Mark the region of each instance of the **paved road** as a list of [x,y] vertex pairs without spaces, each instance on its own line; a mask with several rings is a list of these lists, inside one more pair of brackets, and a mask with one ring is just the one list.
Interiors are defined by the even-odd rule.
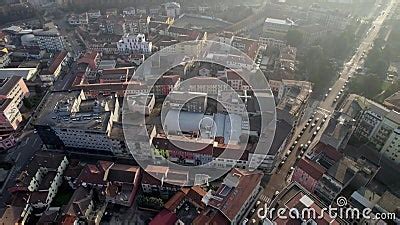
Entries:
[[[294,134],[293,139],[288,146],[283,155],[288,152],[292,145],[296,145],[295,146],[283,165],[272,175],[262,194],[263,198],[258,199],[262,203],[258,206],[263,206],[265,202],[273,198],[275,193],[282,190],[286,186],[291,173],[301,151],[300,145],[311,141],[311,147],[307,147],[310,149],[315,145],[329,122],[330,116],[336,107],[338,102],[337,96],[342,97],[339,93],[349,79],[353,75],[357,68],[362,66],[364,62],[363,58],[363,54],[367,54],[378,35],[382,25],[391,11],[395,8],[396,0],[392,0],[383,10],[372,24],[371,28],[362,41],[351,59],[344,66],[337,81],[333,85],[326,98],[320,102],[310,124],[315,123],[314,127],[307,127],[305,131],[302,131],[308,121],[299,124]],[[251,217],[250,224],[253,220],[257,224],[259,220],[255,212]],[[316,136],[313,135],[317,126],[321,127]],[[299,139],[297,136],[303,132],[304,132]],[[328,116],[323,124],[323,119],[326,116]],[[316,122],[316,118],[320,119]]]

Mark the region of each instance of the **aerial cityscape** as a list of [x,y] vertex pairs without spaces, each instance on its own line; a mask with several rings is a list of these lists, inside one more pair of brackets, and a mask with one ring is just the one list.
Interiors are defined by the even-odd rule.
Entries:
[[289,225],[400,225],[400,5],[397,0],[104,0],[0,0],[0,225],[101,225],[222,225],[226,224]]

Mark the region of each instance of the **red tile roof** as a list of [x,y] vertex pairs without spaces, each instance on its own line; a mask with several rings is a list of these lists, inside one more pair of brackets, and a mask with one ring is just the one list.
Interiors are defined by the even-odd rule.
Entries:
[[150,225],[174,225],[175,223],[178,219],[176,215],[172,212],[166,209],[164,209],[159,213],[157,214],[149,224]]
[[233,187],[229,187],[225,184],[221,185],[214,195],[218,196],[220,198],[213,198],[209,201],[208,205],[222,212],[226,216],[228,220],[232,221],[236,216],[243,205],[247,201],[254,190],[260,183],[263,176],[262,172],[252,172],[235,168],[229,173],[225,179],[229,178],[231,181],[231,179],[238,183]]
[[343,156],[343,154],[331,146],[329,145],[327,145],[321,142],[319,142],[314,148],[314,152],[317,154],[321,153],[322,154],[323,154],[329,158],[335,161],[336,161],[340,160]]
[[67,56],[67,52],[66,51],[62,51],[60,52],[55,56],[53,61],[49,67],[48,70],[51,74],[55,72],[55,71],[65,58]]
[[302,170],[313,178],[317,180],[321,178],[322,176],[326,171],[326,169],[317,163],[314,162],[306,159],[300,159],[297,164],[297,168],[301,169]]

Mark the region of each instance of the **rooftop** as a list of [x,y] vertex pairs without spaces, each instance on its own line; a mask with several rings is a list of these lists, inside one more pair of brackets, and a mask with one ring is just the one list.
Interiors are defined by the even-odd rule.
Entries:
[[233,220],[237,215],[243,204],[248,200],[250,196],[260,183],[263,176],[263,174],[259,172],[250,172],[243,170],[238,169],[234,168],[225,178],[223,183],[215,193],[211,193],[211,196],[208,196],[209,199],[207,205],[219,210],[224,214],[229,221],[233,221]]
[[67,91],[65,92],[51,92],[47,98],[39,112],[37,118],[34,122],[37,125],[42,125],[64,127],[84,129],[103,132],[107,129],[107,125],[111,115],[111,111],[106,111],[105,104],[112,105],[115,99],[111,96],[103,98],[91,99],[86,99],[85,95],[80,91]]

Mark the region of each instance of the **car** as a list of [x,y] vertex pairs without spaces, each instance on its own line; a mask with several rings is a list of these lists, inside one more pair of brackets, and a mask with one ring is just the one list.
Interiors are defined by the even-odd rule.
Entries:
[[322,128],[318,126],[316,130],[317,131],[318,131]]
[[329,97],[328,96],[328,94],[325,94],[325,98]]
[[313,119],[311,117],[308,121],[308,122],[312,122]]
[[292,172],[294,169],[294,167],[290,167],[289,172]]
[[304,130],[301,130],[300,133],[300,135],[303,135],[304,134]]
[[307,144],[310,145],[311,143],[311,141],[308,141]]
[[317,122],[318,122],[320,118],[317,117],[315,120]]
[[310,146],[307,144],[305,144],[303,148],[303,150],[305,150]]
[[306,126],[302,128],[303,133],[305,130],[306,130],[307,126]]
[[298,135],[296,139],[298,141],[301,137],[301,135]]
[[[285,157],[288,157],[290,155],[288,151],[285,155]],[[286,160],[286,159],[285,158],[285,160]]]
[[310,124],[310,122],[307,122],[305,126],[305,128],[309,126]]
[[332,91],[332,88],[327,89],[330,91]]
[[294,145],[297,145],[298,143],[298,141],[294,141]]
[[311,126],[311,127],[315,127],[316,125],[314,122]]
[[326,121],[326,119],[322,119],[322,123],[325,123]]
[[282,161],[286,161],[287,157],[285,155],[282,159]]
[[257,200],[256,205],[258,205],[262,202],[260,201],[258,201]]
[[292,151],[295,147],[295,144],[293,144],[290,148]]
[[336,103],[337,101],[336,97],[333,101],[333,103]]
[[300,147],[301,150],[304,146],[304,144],[301,144]]
[[313,136],[316,136],[317,134],[316,130],[313,134]]
[[328,117],[328,115],[326,115],[325,114],[324,119],[327,119]]
[[336,99],[339,99],[340,97],[340,95],[338,95],[337,94]]

